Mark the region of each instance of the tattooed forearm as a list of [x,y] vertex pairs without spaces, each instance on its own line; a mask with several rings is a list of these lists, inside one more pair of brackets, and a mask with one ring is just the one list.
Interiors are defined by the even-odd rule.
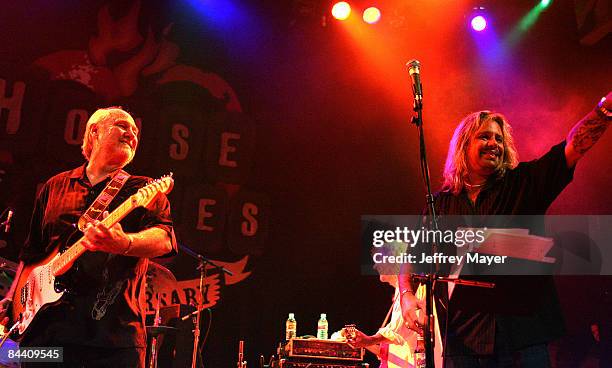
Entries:
[[578,154],[582,155],[586,152],[598,141],[610,124],[610,122],[595,112],[592,112],[587,115],[573,127],[568,136],[567,141]]

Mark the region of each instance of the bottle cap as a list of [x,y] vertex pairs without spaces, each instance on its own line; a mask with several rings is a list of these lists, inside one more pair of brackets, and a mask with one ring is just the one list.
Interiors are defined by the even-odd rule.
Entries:
[[287,318],[291,319],[294,319],[294,313],[289,313],[289,317]]
[[325,319],[326,319],[326,314],[325,313],[321,313],[320,318]]

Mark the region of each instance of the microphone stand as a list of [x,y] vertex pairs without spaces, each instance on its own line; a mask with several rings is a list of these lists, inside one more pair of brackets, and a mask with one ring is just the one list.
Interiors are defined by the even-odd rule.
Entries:
[[[194,340],[192,356],[192,363],[191,368],[196,368],[197,359],[200,334],[201,312],[205,309],[203,308],[204,302],[204,293],[203,289],[204,283],[204,279],[206,275],[206,266],[207,264],[231,276],[234,273],[219,265],[188,247],[179,243],[180,249],[190,256],[198,260],[199,264],[197,268],[200,272],[199,284],[200,298],[196,307],[196,311],[182,318],[184,319],[190,316],[194,317]],[[201,355],[199,359],[203,359]]]
[[[411,275],[413,280],[417,280],[425,284],[426,319],[425,324],[424,333],[426,364],[426,368],[435,368],[434,351],[434,337],[435,335],[433,306],[434,308],[433,289],[436,282],[454,282],[461,285],[490,288],[495,286],[493,283],[480,282],[473,282],[464,280],[439,277],[440,265],[437,263],[431,263],[429,274],[423,276],[415,274]],[[431,229],[437,232],[439,231],[438,221],[431,189],[430,175],[426,153],[426,147],[424,135],[422,111],[423,109],[422,87],[413,85],[413,91],[414,97],[413,110],[415,113],[411,119],[411,123],[417,127],[419,137],[420,159],[420,165],[426,191],[426,200]],[[431,246],[431,256],[438,252],[438,244],[434,241]],[[406,65],[413,68],[413,60]],[[445,340],[449,332],[445,331]],[[420,66],[417,60],[416,67]]]
[[[414,98],[413,110],[416,114],[412,117],[411,121],[417,128],[419,136],[420,158],[420,165],[426,190],[426,201],[432,230],[438,231],[439,229],[434,203],[434,199],[431,189],[430,175],[426,153],[426,147],[424,135],[422,111],[423,107],[422,100],[422,96],[415,93]],[[426,368],[435,368],[434,355],[434,329],[433,298],[433,288],[436,277],[439,272],[439,264],[431,263],[429,273],[423,277],[419,277],[420,281],[425,283],[426,318],[424,332]],[[433,242],[431,249],[431,255],[436,254],[438,247],[435,241]]]
[[9,233],[10,228],[10,224],[12,220],[13,213],[14,213],[12,208],[11,207],[7,207],[0,215],[0,219],[6,213],[8,212],[7,218],[4,222],[0,223],[0,228],[3,228],[4,233]]

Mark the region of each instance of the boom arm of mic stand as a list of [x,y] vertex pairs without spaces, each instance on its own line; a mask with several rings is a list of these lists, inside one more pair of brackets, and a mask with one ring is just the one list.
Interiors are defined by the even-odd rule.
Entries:
[[[217,264],[206,257],[196,252],[190,248],[184,245],[179,243],[179,248],[187,254],[192,257],[196,259],[204,264],[208,264],[217,269],[231,276],[233,276],[233,272],[232,272],[226,268]],[[198,268],[199,269],[200,265]]]
[[[454,283],[457,285],[461,285],[478,287],[487,288],[494,288],[496,283],[490,282],[477,281],[469,280],[465,280],[453,277],[442,277],[438,276],[435,280],[437,282],[441,282]],[[413,280],[424,283],[427,282],[428,276],[426,275],[413,274],[409,277]]]

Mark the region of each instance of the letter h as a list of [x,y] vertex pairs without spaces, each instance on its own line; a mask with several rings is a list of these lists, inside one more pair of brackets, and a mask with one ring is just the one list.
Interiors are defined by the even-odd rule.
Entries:
[[0,79],[0,116],[4,109],[8,110],[8,116],[6,129],[6,133],[11,135],[17,133],[20,125],[21,109],[26,86],[24,82],[20,81],[15,82],[13,86],[12,96],[10,98],[7,92],[7,81],[3,79]]

